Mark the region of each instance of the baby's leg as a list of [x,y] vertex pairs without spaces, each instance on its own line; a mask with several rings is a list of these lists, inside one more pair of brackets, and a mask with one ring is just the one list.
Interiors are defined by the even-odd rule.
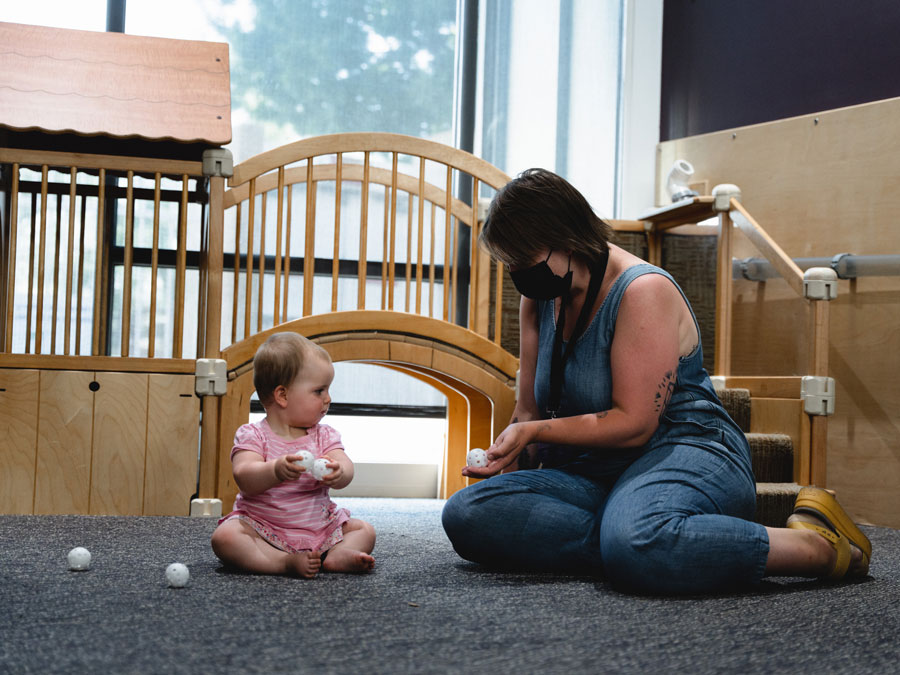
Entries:
[[370,554],[374,547],[376,537],[374,528],[367,522],[357,519],[351,519],[342,525],[343,540],[330,549],[322,565],[323,570],[334,572],[366,572],[374,569],[375,559]]
[[321,566],[321,554],[317,552],[305,551],[298,553],[288,553],[278,549],[266,542],[251,526],[236,517],[219,525],[213,534],[211,542],[214,552],[220,560],[228,566],[246,571],[267,574],[285,574],[311,578],[315,577]]

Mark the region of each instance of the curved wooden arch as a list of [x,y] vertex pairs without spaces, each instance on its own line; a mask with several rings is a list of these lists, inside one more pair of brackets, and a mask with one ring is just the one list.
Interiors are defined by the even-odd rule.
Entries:
[[234,175],[227,180],[230,187],[238,186],[252,179],[277,168],[312,157],[339,153],[362,152],[387,152],[417,156],[453,167],[477,177],[481,181],[498,190],[509,181],[509,177],[491,164],[467,152],[440,143],[402,134],[367,132],[323,135],[291,143],[255,156],[234,167]]
[[289,322],[252,336],[223,350],[220,357],[226,361],[229,381],[228,392],[220,399],[217,450],[217,495],[225,501],[234,497],[236,489],[231,476],[229,457],[234,431],[248,419],[252,391],[252,359],[259,345],[275,332],[297,332],[325,348],[335,362],[351,361],[381,365],[406,372],[434,386],[448,397],[448,443],[443,469],[443,496],[447,497],[468,483],[460,474],[468,447],[489,445],[495,435],[508,423],[515,405],[515,382],[518,360],[494,343],[464,328],[426,317],[398,312],[360,310],[307,317]]

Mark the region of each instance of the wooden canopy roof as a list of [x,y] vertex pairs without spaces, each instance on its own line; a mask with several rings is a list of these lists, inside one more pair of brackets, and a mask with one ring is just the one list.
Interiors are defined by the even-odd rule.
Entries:
[[80,136],[103,136],[198,143],[218,146],[231,142],[230,87],[228,44],[220,43],[153,38],[107,32],[80,31],[0,22],[0,126],[17,131],[69,132]]

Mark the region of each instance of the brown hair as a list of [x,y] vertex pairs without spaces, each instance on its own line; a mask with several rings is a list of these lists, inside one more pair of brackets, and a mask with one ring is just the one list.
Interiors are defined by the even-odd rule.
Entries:
[[315,356],[330,361],[330,356],[325,349],[297,333],[289,332],[280,332],[272,335],[260,346],[254,357],[253,363],[254,371],[253,380],[259,399],[263,406],[267,406],[272,402],[275,389],[279,386],[289,386],[302,371],[309,358]]
[[491,202],[479,241],[492,257],[505,264],[519,267],[532,266],[536,253],[545,249],[568,250],[580,256],[589,263],[596,263],[607,254],[613,234],[611,226],[596,215],[583,195],[562,177],[544,169],[532,168],[523,172],[500,190]]

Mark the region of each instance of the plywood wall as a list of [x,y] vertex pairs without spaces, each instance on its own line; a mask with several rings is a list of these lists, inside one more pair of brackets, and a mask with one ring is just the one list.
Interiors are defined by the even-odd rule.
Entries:
[[[658,148],[657,204],[667,203],[663,193],[665,175],[677,157],[693,163],[697,180],[708,184],[733,183],[741,187],[745,207],[791,257],[830,257],[846,251],[857,255],[900,254],[900,151],[900,98],[661,143]],[[900,528],[900,277],[867,277],[839,282],[839,298],[831,303],[829,373],[836,381],[836,413],[829,421],[827,481],[857,519]],[[742,281],[735,284],[733,375],[806,375],[808,351],[803,337],[807,319],[805,307],[780,280],[761,283]],[[738,234],[736,258],[759,256],[752,246]]]

